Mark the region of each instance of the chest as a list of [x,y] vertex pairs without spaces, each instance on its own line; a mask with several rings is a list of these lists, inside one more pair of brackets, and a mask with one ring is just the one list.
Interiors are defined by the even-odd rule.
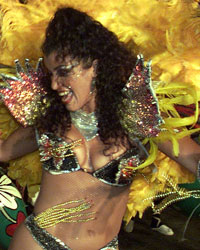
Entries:
[[101,142],[98,142],[99,138],[95,138],[94,141],[89,144],[82,139],[76,140],[77,141],[68,142],[52,134],[48,133],[42,135],[39,141],[40,148],[41,160],[43,164],[43,168],[52,174],[61,174],[73,172],[78,171],[83,171],[102,181],[111,185],[126,185],[130,183],[134,174],[127,167],[130,161],[133,165],[138,166],[141,162],[141,157],[138,148],[134,147],[129,150],[124,150],[118,146],[106,148]]

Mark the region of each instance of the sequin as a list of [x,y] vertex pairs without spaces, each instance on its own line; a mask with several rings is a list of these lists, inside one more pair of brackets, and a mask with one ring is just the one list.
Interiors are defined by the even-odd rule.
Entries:
[[44,229],[40,228],[37,224],[34,219],[34,215],[32,213],[30,216],[26,218],[25,223],[26,226],[30,232],[35,241],[44,249],[47,250],[51,249],[58,250],[71,250],[71,248],[67,247],[64,242],[63,242],[59,239],[56,237],[55,237],[49,233]]
[[[74,147],[79,146],[81,145],[82,141],[82,139],[69,143],[66,142],[60,138],[54,137],[52,134],[48,133],[46,134],[42,134],[41,138],[38,141],[40,146],[39,149],[41,158],[41,162],[44,162],[44,168],[47,170],[51,170],[52,166],[57,169],[55,170],[61,170],[61,166],[63,165],[63,161],[68,158],[73,160],[74,159],[70,156],[74,156],[73,149]],[[77,165],[77,167],[73,169],[75,170],[73,171],[80,169],[79,165]],[[69,160],[67,164],[70,164]]]
[[[66,245],[66,244],[56,237],[47,232],[45,229],[40,228],[37,224],[34,219],[34,214],[32,214],[26,218],[25,223],[26,226],[30,232],[35,241],[45,250],[53,249],[54,250],[73,250]],[[112,241],[110,241],[107,245],[100,249],[98,250],[117,250],[118,248],[118,240],[116,236]]]
[[135,166],[137,166],[142,163],[143,160],[141,159],[138,148],[134,147],[126,152],[124,154],[110,162],[105,166],[97,170],[93,173],[93,177],[94,176],[103,182],[110,185],[115,186],[123,186],[130,185],[133,179],[133,175],[134,171],[135,170],[127,168],[129,167],[128,162],[134,159],[135,159]]
[[[37,119],[45,114],[47,109],[50,105],[50,101],[47,97],[47,92],[40,86],[40,82],[44,75],[43,75],[41,70],[39,66],[38,66],[36,71],[33,70],[30,65],[28,59],[26,59],[25,63],[26,69],[26,73],[21,66],[18,60],[15,60],[17,73],[17,77],[12,77],[8,75],[2,74],[0,75],[5,83],[0,85],[0,94],[3,98],[4,103],[8,108],[12,114],[23,126],[27,126],[34,125]],[[40,66],[40,59],[38,64]]]
[[103,182],[109,185],[116,186],[125,186],[130,184],[133,179],[134,167],[137,168],[137,166],[141,164],[146,156],[142,155],[144,151],[144,147],[141,148],[141,145],[138,145],[128,150],[124,153],[104,166],[92,172],[83,170],[79,164],[76,156],[74,155],[73,148],[81,144],[82,140],[76,141],[70,144],[66,142],[61,138],[58,137],[51,133],[41,134],[41,138],[37,141],[39,142],[39,147],[43,168],[52,174],[60,174],[73,172],[78,171],[82,171],[93,176]]
[[157,136],[161,130],[160,125],[164,122],[159,112],[158,102],[153,90],[151,86],[151,72],[150,61],[145,68],[144,64],[143,55],[139,55],[137,60],[136,65],[126,85],[123,89],[124,98],[123,101],[123,105],[119,109],[119,113],[121,118],[121,123],[123,127],[127,132],[131,139],[139,138],[152,137]]
[[72,121],[72,122],[75,126],[81,133],[85,138],[87,141],[91,140],[97,136],[98,136],[98,132],[97,134],[98,129],[97,124],[98,124],[97,119],[94,112],[90,113],[91,114],[86,113],[81,110],[77,110],[79,111],[71,112],[70,113]]

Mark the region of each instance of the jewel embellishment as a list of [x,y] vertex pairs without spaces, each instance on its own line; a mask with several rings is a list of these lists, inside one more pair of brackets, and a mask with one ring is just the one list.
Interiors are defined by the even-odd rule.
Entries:
[[160,126],[163,122],[159,112],[158,102],[153,89],[151,85],[151,62],[148,62],[146,66],[144,66],[144,60],[142,55],[139,55],[137,60],[136,65],[128,81],[122,91],[124,95],[123,105],[119,109],[120,118],[122,116],[121,123],[122,125],[129,135],[131,139],[139,138],[152,137],[157,136],[161,129]]
[[129,179],[131,182],[134,174],[134,172],[133,168],[138,166],[141,162],[138,155],[135,155],[128,159],[122,159],[118,167],[118,173],[116,175],[116,182],[118,183],[122,183],[124,179],[125,180]]
[[87,141],[91,140],[97,136],[98,136],[98,132],[97,134],[98,129],[97,124],[98,124],[97,119],[94,112],[93,112],[89,114],[81,110],[77,110],[79,111],[72,112],[70,113],[71,115],[72,122],[74,125],[81,133],[85,138]]
[[[40,147],[39,149],[41,158],[41,162],[44,162],[52,158],[55,166],[59,171],[63,163],[63,161],[66,157],[73,156],[73,148],[77,146],[80,146],[82,142],[82,139],[75,141],[71,143],[68,143],[64,141],[56,141],[52,139],[51,139],[45,134],[43,134],[39,140]],[[70,150],[69,152],[67,151]]]
[[24,127],[34,125],[37,119],[45,114],[46,110],[50,105],[50,100],[46,97],[47,92],[40,85],[40,80],[44,79],[44,75],[41,69],[41,58],[38,62],[36,70],[31,67],[27,58],[25,61],[25,70],[23,69],[18,60],[15,60],[17,74],[16,78],[9,75],[4,74],[0,74],[1,77],[4,83],[0,83],[0,95],[2,96],[4,103],[7,107],[11,113]]

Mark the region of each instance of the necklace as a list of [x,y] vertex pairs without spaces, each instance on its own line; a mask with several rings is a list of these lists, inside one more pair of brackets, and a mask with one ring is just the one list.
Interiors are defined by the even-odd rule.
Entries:
[[81,110],[77,110],[79,111],[71,112],[70,113],[73,125],[81,132],[81,134],[85,137],[86,141],[89,141],[98,136],[98,132],[97,134],[98,129],[97,124],[98,124],[97,119],[94,112],[90,113],[89,114]]

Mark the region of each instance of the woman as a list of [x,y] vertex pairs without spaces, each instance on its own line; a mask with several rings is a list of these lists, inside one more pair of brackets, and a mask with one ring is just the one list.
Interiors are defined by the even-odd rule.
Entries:
[[[71,8],[64,8],[57,11],[46,31],[46,38],[42,47],[44,55],[44,69],[51,78],[51,89],[46,86],[49,94],[53,99],[51,106],[44,118],[40,120],[36,131],[31,127],[18,129],[5,141],[1,141],[0,156],[0,161],[7,161],[33,151],[39,148],[43,165],[43,174],[40,194],[34,208],[34,214],[28,217],[25,222],[18,227],[10,246],[9,250],[42,249],[85,249],[89,250],[100,249],[118,249],[117,237],[125,210],[132,176],[121,176],[120,167],[123,162],[131,159],[136,161],[137,166],[143,161],[145,150],[137,145],[129,136],[121,124],[118,110],[123,101],[122,90],[128,81],[137,59],[119,42],[116,36],[86,14]],[[200,154],[200,148],[187,137],[181,140],[179,157],[172,157],[170,142],[160,145],[161,150],[195,173]]]

